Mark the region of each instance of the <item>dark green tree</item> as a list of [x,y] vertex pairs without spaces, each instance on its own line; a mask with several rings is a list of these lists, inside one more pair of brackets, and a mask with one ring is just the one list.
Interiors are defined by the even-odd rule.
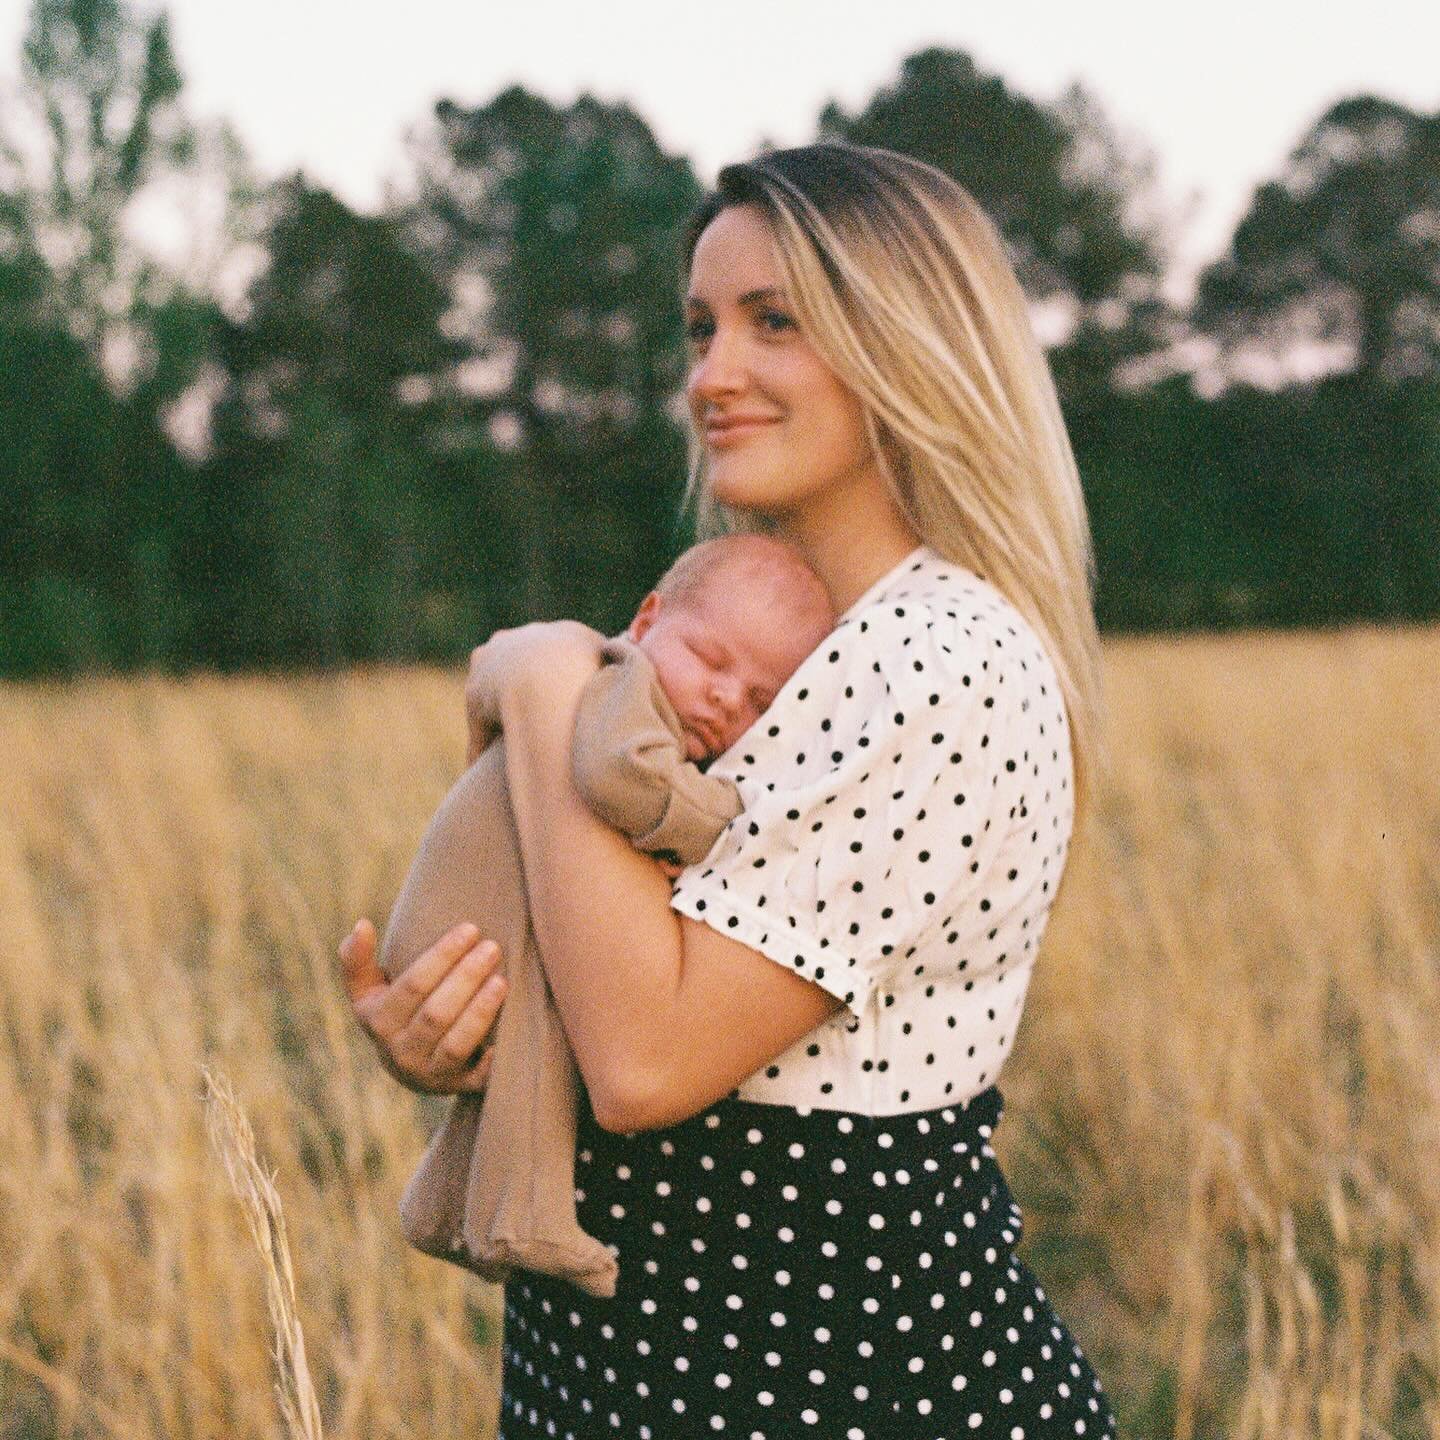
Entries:
[[1229,357],[1242,346],[1279,353],[1302,341],[1343,342],[1353,358],[1346,367],[1386,384],[1440,373],[1440,114],[1425,116],[1389,100],[1363,95],[1337,102],[1313,125],[1290,156],[1280,177],[1260,187],[1236,230],[1227,254],[1201,276],[1194,313],[1195,326],[1215,338]]
[[187,495],[185,470],[146,412],[115,398],[83,344],[55,321],[48,288],[50,277],[36,256],[0,260],[0,674],[27,675],[141,664],[172,666],[183,652],[188,610],[175,578],[176,517]]
[[449,300],[431,272],[402,245],[393,221],[354,214],[335,197],[296,178],[276,188],[267,266],[250,290],[246,320],[222,325],[217,356],[226,381],[214,414],[215,457],[201,476],[202,509],[189,584],[208,598],[207,657],[226,666],[272,659],[325,664],[356,656],[403,657],[425,647],[426,592],[436,581],[430,530],[447,508],[446,483],[466,483],[433,459],[433,431],[445,418],[436,400],[459,356],[439,327]]
[[195,347],[195,322],[213,302],[221,270],[253,227],[253,188],[240,142],[224,123],[196,125],[187,115],[166,13],[142,15],[126,0],[33,0],[19,58],[19,82],[0,96],[0,254],[38,256],[46,270],[44,295],[52,320],[81,340],[117,392],[144,386],[147,405],[166,405],[194,381],[204,346]]
[[207,365],[217,312],[204,287],[227,247],[224,224],[178,258],[160,258],[148,248],[141,216],[168,204],[172,217],[187,210],[199,189],[218,187],[226,200],[240,160],[228,131],[193,127],[180,105],[181,83],[164,14],[142,18],[123,0],[34,0],[22,45],[18,84],[0,102],[0,265],[8,266],[6,313],[0,319],[0,365],[29,395],[0,440],[0,468],[13,519],[5,554],[7,594],[26,616],[7,637],[15,666],[65,669],[83,665],[177,664],[185,653],[191,621],[189,599],[179,588],[177,561],[192,529],[190,476],[163,429]]
[[476,413],[508,449],[500,522],[512,545],[508,569],[515,619],[557,613],[581,614],[606,626],[638,598],[636,592],[673,550],[672,522],[683,465],[682,445],[670,408],[681,378],[678,231],[700,192],[688,161],[664,154],[645,122],[626,105],[605,105],[587,96],[562,108],[515,86],[473,110],[442,101],[429,132],[416,143],[417,195],[408,230],[444,275],[454,305],[446,323],[470,350],[465,372]]
[[899,151],[931,163],[963,184],[997,225],[1031,304],[1060,316],[1061,327],[1049,354],[1063,398],[1078,400],[1116,386],[1125,368],[1166,345],[1178,321],[1159,291],[1165,260],[1163,235],[1153,199],[1153,161],[1117,136],[1092,97],[1075,85],[1053,106],[1042,105],[1011,89],[1002,78],[982,72],[963,52],[931,48],[906,58],[897,81],[879,92],[854,116],[830,102],[820,117],[820,135]]
[[20,246],[44,258],[50,273],[52,299],[60,318],[97,358],[155,279],[153,267],[125,237],[126,222],[143,191],[165,171],[187,164],[193,151],[194,133],[177,104],[182,82],[172,52],[166,15],[142,21],[120,0],[34,0],[21,54],[21,84],[0,127],[0,192],[4,192],[3,224]]

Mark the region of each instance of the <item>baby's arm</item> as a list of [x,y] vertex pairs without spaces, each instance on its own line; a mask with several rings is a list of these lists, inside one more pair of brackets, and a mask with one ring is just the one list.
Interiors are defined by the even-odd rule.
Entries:
[[655,855],[670,876],[705,857],[724,828],[743,809],[739,794],[733,782],[703,773],[686,756],[678,725],[646,656],[627,641],[608,641],[603,654],[613,663],[605,664],[581,694],[572,747],[572,777],[579,793],[593,812],[627,836],[638,848]]

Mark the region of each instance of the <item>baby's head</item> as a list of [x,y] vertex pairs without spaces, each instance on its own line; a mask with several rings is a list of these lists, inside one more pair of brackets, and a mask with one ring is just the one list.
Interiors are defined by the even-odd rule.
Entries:
[[645,598],[626,633],[650,658],[661,686],[681,721],[689,760],[699,760],[723,752],[766,710],[783,684],[832,629],[836,618],[825,585],[791,544],[763,534],[735,534],[703,542],[684,552]]

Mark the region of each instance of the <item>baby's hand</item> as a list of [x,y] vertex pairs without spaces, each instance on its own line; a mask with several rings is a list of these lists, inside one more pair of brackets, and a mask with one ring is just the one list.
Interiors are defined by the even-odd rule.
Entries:
[[601,664],[599,651],[603,638],[579,622],[565,621],[537,622],[494,632],[490,638],[472,650],[465,693],[468,731],[467,766],[473,762],[498,733],[501,696],[512,696],[528,682],[540,683],[552,705],[561,693],[568,700]]

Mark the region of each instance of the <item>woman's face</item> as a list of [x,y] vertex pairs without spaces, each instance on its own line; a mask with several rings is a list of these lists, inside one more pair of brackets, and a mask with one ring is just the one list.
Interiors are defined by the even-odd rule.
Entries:
[[845,488],[882,484],[865,435],[860,401],[821,359],[798,327],[793,306],[785,294],[766,219],[755,206],[726,207],[702,232],[694,253],[685,305],[690,364],[686,391],[696,432],[706,449],[708,488],[715,499],[731,507],[792,519],[811,502],[833,503]]

